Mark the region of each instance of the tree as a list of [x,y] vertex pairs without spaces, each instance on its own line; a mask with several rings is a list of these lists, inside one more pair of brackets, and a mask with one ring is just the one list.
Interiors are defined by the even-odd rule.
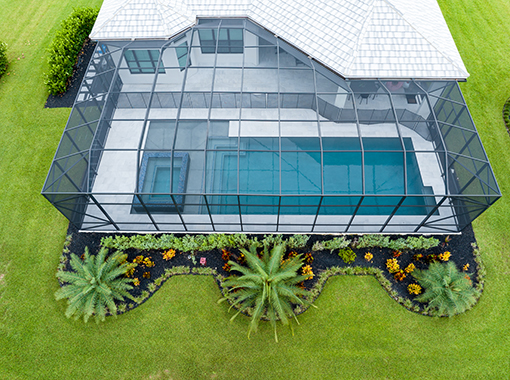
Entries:
[[234,320],[240,312],[246,312],[252,317],[248,333],[249,338],[251,331],[256,331],[261,318],[267,318],[274,329],[275,339],[277,343],[276,321],[280,320],[285,325],[292,327],[288,320],[292,318],[299,324],[293,308],[297,305],[311,305],[307,298],[310,293],[297,285],[308,277],[297,274],[303,262],[301,255],[282,261],[284,252],[282,244],[275,246],[271,251],[265,246],[259,259],[257,252],[257,247],[253,244],[249,251],[245,249],[240,249],[246,260],[247,267],[232,261],[227,262],[231,265],[231,271],[238,271],[242,276],[230,275],[222,285],[228,289],[224,298],[220,299],[219,303],[228,299],[231,303],[231,307],[235,307],[239,310],[230,320]]
[[135,265],[126,262],[126,256],[119,251],[107,258],[108,248],[102,248],[96,256],[90,254],[86,246],[83,261],[76,255],[72,253],[70,263],[73,271],[59,271],[56,276],[62,281],[68,284],[61,287],[55,294],[57,300],[68,298],[68,304],[66,315],[69,319],[72,315],[76,320],[82,316],[86,323],[93,314],[97,322],[105,320],[105,316],[108,310],[112,315],[116,315],[117,311],[115,300],[123,301],[125,297],[134,299],[127,291],[133,288],[129,283],[134,280],[122,276]]
[[449,317],[464,312],[473,305],[477,301],[478,292],[472,285],[469,274],[459,272],[454,262],[450,262],[444,263],[432,263],[427,270],[415,270],[412,274],[425,290],[423,294],[418,296],[416,300],[420,302],[428,302],[427,308],[436,311],[438,315],[445,315]]

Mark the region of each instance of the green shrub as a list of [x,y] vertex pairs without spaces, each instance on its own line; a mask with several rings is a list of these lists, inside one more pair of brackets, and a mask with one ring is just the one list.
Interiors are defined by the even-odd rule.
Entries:
[[364,235],[360,237],[356,244],[356,248],[370,248],[374,247],[383,248],[388,248],[394,250],[406,251],[409,250],[429,249],[439,245],[439,240],[432,237],[426,238],[423,236],[415,237],[411,236],[406,239],[402,238],[399,238],[395,240],[390,240],[389,236],[381,235],[377,235]]
[[[237,233],[238,234],[229,235],[229,247],[232,248],[248,248],[251,244],[250,245],[250,240],[245,234]],[[258,247],[261,247],[261,244],[257,242],[259,241],[254,241]]]
[[71,254],[70,264],[74,271],[58,271],[55,277],[68,284],[61,287],[55,294],[57,300],[68,298],[68,307],[65,314],[69,319],[72,315],[76,320],[82,316],[86,323],[93,314],[97,322],[105,320],[105,316],[108,310],[112,315],[118,314],[115,300],[124,301],[124,297],[134,299],[128,292],[133,287],[129,284],[134,280],[124,277],[125,273],[135,265],[126,262],[126,255],[117,252],[107,258],[108,249],[102,248],[96,257],[89,254],[88,248],[85,248],[84,259],[80,259],[77,255]]
[[323,241],[321,242],[317,242],[313,245],[312,250],[316,251],[319,250],[330,250],[331,254],[335,249],[342,249],[348,247],[351,241],[346,239],[342,236],[343,237],[337,237],[330,240]]
[[347,247],[348,248],[344,248],[340,249],[338,254],[341,259],[347,264],[349,264],[355,261],[356,257],[356,254],[351,248]]
[[[278,234],[272,234],[270,235],[264,235],[264,239],[262,241],[263,246],[269,248],[280,246],[284,245],[283,236],[284,235]],[[285,247],[282,248],[285,250]]]
[[474,305],[477,299],[478,291],[474,288],[470,279],[470,274],[460,272],[454,263],[450,261],[446,263],[432,263],[427,270],[415,270],[412,274],[421,286],[425,289],[424,293],[416,297],[416,301],[428,303],[427,309],[433,315],[439,316],[444,315],[450,317],[456,314],[462,313]]
[[62,22],[60,27],[55,36],[49,49],[49,56],[48,60],[49,68],[49,72],[46,76],[45,84],[46,84],[50,93],[54,95],[67,91],[68,80],[73,75],[73,68],[77,60],[78,55],[90,33],[97,17],[98,12],[98,8],[81,8],[74,10],[70,16]]
[[386,247],[389,243],[389,236],[382,235],[368,234],[369,235],[364,235],[360,237],[356,244],[356,247],[359,248],[377,247],[382,248]]
[[[394,250],[405,251],[417,249],[428,249],[439,246],[439,240],[432,237],[428,238],[424,236],[415,237],[410,235],[407,239],[398,239],[393,242],[390,242],[390,245],[387,247]],[[391,245],[394,244],[395,248]]]
[[219,302],[229,300],[233,307],[238,307],[238,312],[230,319],[232,320],[243,311],[250,314],[251,320],[248,335],[257,329],[260,319],[267,318],[273,327],[276,341],[277,341],[276,324],[278,319],[285,325],[289,325],[292,318],[297,320],[293,305],[302,305],[307,306],[311,304],[308,300],[309,292],[301,288],[297,285],[307,278],[298,274],[303,262],[302,256],[295,256],[283,262],[284,249],[282,245],[275,246],[269,251],[268,245],[264,243],[264,248],[260,259],[257,254],[257,246],[253,246],[249,250],[241,249],[246,259],[247,266],[242,266],[232,261],[227,262],[232,266],[232,271],[241,272],[241,276],[231,275],[223,282],[223,286],[227,288],[225,295]]
[[7,56],[7,44],[0,41],[0,78],[7,70],[8,61]]
[[300,249],[305,247],[309,239],[309,235],[305,235],[295,234],[287,239],[287,241],[286,245],[287,249]]

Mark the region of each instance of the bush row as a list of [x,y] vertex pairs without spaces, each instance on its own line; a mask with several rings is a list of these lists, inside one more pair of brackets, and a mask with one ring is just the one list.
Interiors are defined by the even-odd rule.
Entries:
[[67,89],[68,82],[73,73],[74,66],[77,60],[78,55],[90,33],[97,17],[99,10],[96,8],[82,8],[75,9],[71,15],[61,23],[60,29],[56,33],[49,50],[49,56],[48,60],[49,68],[49,72],[46,76],[45,82],[50,93],[54,95],[65,92]]
[[415,237],[411,236],[406,238],[399,238],[391,241],[389,236],[381,235],[364,235],[359,238],[355,244],[355,248],[373,248],[371,247],[388,248],[394,250],[405,251],[410,250],[429,249],[439,245],[439,240],[432,237],[426,238],[423,236]]
[[[309,239],[309,235],[292,235],[285,239],[282,234],[266,235],[260,241],[256,238],[250,238],[245,234],[232,234],[188,235],[177,237],[172,234],[164,234],[159,237],[152,235],[140,235],[126,236],[120,235],[104,237],[100,242],[103,247],[124,251],[131,248],[141,250],[163,250],[174,249],[183,252],[189,252],[193,253],[209,251],[215,249],[224,249],[247,248],[254,244],[259,247],[272,247],[278,245],[284,245],[285,249],[300,249],[305,247]],[[380,235],[365,235],[351,245],[357,248],[381,247],[397,250],[427,249],[439,245],[439,240],[434,238],[416,237],[400,238],[392,241],[388,236]],[[329,250],[331,252],[337,250],[346,263],[354,262],[355,254],[349,247],[352,241],[342,236],[327,240],[315,242],[312,247],[313,251]]]
[[172,234],[165,234],[158,237],[151,235],[134,235],[129,237],[122,235],[103,237],[100,244],[104,247],[123,251],[132,248],[140,250],[163,250],[174,249],[183,252],[203,252],[218,249],[247,248],[254,244],[259,247],[266,246],[270,247],[282,244],[289,249],[297,249],[305,247],[310,236],[304,235],[294,235],[285,240],[282,235],[267,235],[260,241],[256,238],[250,238],[244,234],[221,234],[199,235],[186,235],[182,237],[177,237]]

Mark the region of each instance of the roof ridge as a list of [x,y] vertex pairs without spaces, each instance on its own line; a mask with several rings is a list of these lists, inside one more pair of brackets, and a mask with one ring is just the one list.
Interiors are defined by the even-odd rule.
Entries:
[[93,28],[96,35],[100,31],[111,21],[129,4],[135,0],[125,0],[123,4],[115,11],[111,17],[106,19],[96,30],[95,28],[95,24]]
[[395,11],[400,18],[406,23],[419,35],[448,61],[461,72],[468,76],[470,74],[461,67],[447,54],[435,44],[431,41],[426,36],[421,33],[419,28],[415,26],[415,24],[408,20],[401,11],[388,0],[378,0],[387,3],[391,7],[393,11]]
[[367,17],[365,17],[364,21],[360,30],[360,32],[356,40],[354,51],[354,54],[351,56],[350,61],[345,67],[345,73],[342,73],[347,76],[351,74],[351,68],[359,54],[361,42],[365,38],[367,28],[367,24],[372,18],[374,8],[374,4],[376,0],[372,0],[371,3],[370,8],[367,12]]
[[161,10],[161,7],[166,7],[177,12],[174,8],[164,4],[164,0],[154,0],[157,5],[156,6],[156,10],[158,13],[162,21],[163,26],[165,30],[165,32],[168,36],[170,33],[170,28],[168,23],[167,23],[165,18]]

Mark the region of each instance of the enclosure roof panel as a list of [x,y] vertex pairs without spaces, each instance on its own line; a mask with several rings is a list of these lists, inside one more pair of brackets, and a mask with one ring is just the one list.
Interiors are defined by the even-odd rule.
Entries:
[[199,17],[247,17],[293,45],[329,68],[347,78],[408,78],[465,79],[469,76],[456,47],[436,0],[421,0],[413,2],[402,0],[354,0],[274,2],[267,0],[117,0],[105,0],[91,34],[93,40],[169,38],[194,25]]

